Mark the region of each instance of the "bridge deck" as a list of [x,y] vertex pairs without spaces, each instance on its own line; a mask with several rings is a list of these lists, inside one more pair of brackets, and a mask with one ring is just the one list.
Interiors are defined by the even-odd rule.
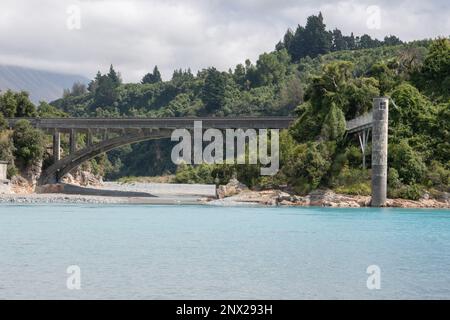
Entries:
[[373,116],[371,112],[358,117],[351,120],[347,121],[347,129],[348,133],[352,133],[364,130],[365,129],[372,127],[372,121]]
[[51,130],[56,129],[62,131],[73,129],[78,130],[112,129],[176,129],[181,128],[192,129],[194,126],[194,121],[201,121],[204,128],[230,129],[235,128],[250,129],[286,129],[296,119],[292,117],[197,117],[179,118],[22,118],[8,119],[9,125],[12,128],[18,120],[25,119],[31,122],[34,127],[46,130]]
[[[232,129],[242,128],[243,129],[286,129],[295,121],[295,117],[180,117],[178,118],[11,118],[7,119],[10,127],[13,128],[16,122],[23,119],[30,121],[33,126],[40,129],[48,131],[56,130],[62,132],[74,129],[78,131],[98,130],[111,129],[177,129],[181,128],[192,129],[195,121],[202,121],[203,128]],[[363,130],[372,126],[372,113],[370,112],[354,119],[347,121],[347,131],[351,133]]]

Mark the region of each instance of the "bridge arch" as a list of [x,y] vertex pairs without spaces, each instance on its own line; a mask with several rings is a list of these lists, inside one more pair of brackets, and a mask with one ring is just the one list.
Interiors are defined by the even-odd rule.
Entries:
[[[117,137],[106,139],[98,143],[88,145],[84,148],[75,151],[73,146],[71,146],[72,153],[61,159],[56,161],[42,172],[41,176],[38,182],[40,186],[51,183],[59,182],[61,178],[85,162],[90,160],[100,155],[101,154],[123,146],[136,143],[150,140],[154,140],[166,138],[170,138],[172,131],[165,129],[148,132],[149,131],[137,131],[139,132],[125,134]],[[56,148],[59,148],[59,143]]]

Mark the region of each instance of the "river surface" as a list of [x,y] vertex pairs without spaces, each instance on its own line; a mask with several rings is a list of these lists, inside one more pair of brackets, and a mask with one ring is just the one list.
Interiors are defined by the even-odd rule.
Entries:
[[[434,299],[450,299],[450,210],[285,208],[187,206],[103,205],[0,205],[0,299],[324,299]],[[67,274],[68,266],[79,266],[80,273]],[[80,284],[80,290],[68,290],[67,280],[70,276],[69,287]],[[380,284],[380,289],[368,290],[367,281],[370,276],[369,288]],[[369,265],[376,270],[371,276],[366,272]]]

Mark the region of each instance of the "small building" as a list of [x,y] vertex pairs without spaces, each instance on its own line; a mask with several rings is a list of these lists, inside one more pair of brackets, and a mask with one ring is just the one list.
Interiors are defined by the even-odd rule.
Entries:
[[7,168],[8,162],[4,161],[0,161],[0,183],[3,183],[8,181],[7,178]]

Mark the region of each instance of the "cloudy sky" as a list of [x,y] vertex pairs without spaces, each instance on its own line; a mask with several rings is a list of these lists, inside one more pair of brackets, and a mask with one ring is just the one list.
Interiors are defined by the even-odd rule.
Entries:
[[433,0],[429,1],[415,0],[349,0],[335,1],[311,0],[113,0],[0,0],[0,64],[16,65],[83,75],[92,78],[97,70],[106,71],[111,62],[120,71],[125,81],[137,81],[157,64],[166,80],[171,77],[173,69],[191,67],[194,71],[210,66],[225,70],[249,58],[254,62],[260,53],[273,50],[274,46],[281,38],[288,27],[295,28],[299,23],[304,24],[307,16],[322,11],[328,29],[339,28],[345,33],[367,34],[380,38],[393,33],[403,40],[410,40],[450,35],[450,5],[448,0]]

